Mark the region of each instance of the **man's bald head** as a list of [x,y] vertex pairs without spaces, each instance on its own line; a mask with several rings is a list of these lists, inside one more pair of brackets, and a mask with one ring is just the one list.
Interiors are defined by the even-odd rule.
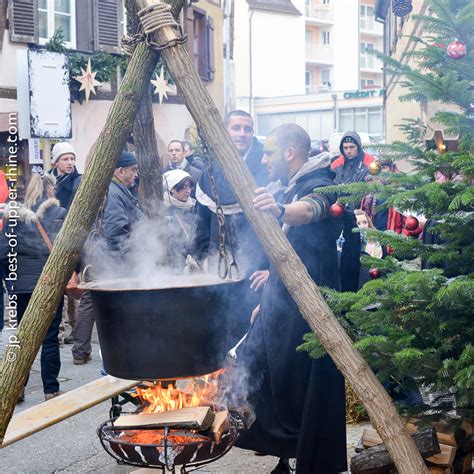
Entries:
[[310,142],[310,138],[306,131],[298,125],[290,123],[282,125],[274,129],[267,138],[264,147],[264,155],[261,162],[266,166],[270,180],[276,181],[277,179],[286,180],[297,172],[309,159]]
[[284,124],[274,129],[270,134],[270,135],[275,137],[279,146],[282,151],[290,147],[294,148],[298,158],[304,161],[308,161],[309,157],[309,153],[311,146],[311,139],[307,132],[299,125],[292,123]]

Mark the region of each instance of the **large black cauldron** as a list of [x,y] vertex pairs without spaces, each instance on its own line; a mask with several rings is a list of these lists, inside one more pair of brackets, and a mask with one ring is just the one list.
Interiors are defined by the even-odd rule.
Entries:
[[108,374],[121,378],[135,380],[173,379],[206,374],[222,368],[227,351],[231,348],[233,325],[229,302],[235,289],[242,285],[241,281],[220,280],[215,276],[173,276],[172,281],[149,283],[146,289],[142,280],[122,280],[89,283],[84,287],[91,291],[104,367]]

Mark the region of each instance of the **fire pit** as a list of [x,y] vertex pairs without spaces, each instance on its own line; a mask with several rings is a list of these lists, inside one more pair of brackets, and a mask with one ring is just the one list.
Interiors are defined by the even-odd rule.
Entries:
[[175,472],[176,466],[180,466],[180,472],[184,473],[203,465],[214,461],[227,453],[235,443],[240,429],[244,427],[242,417],[236,412],[228,411],[222,403],[222,394],[219,389],[219,382],[223,380],[225,371],[220,370],[199,378],[171,382],[159,381],[153,383],[147,382],[137,387],[137,396],[141,403],[135,413],[126,413],[113,416],[98,428],[98,436],[106,452],[120,463],[144,467],[150,467]]
[[[167,470],[175,472],[175,466],[181,466],[180,471],[183,473],[200,466],[214,461],[226,454],[233,446],[238,436],[237,424],[231,419],[231,424],[228,432],[223,435],[218,444],[210,437],[201,435],[188,430],[171,429],[167,427],[159,429],[147,427],[136,429],[125,430],[119,427],[114,427],[113,420],[106,421],[98,429],[99,438],[105,450],[119,462],[135,466],[159,468],[163,471]],[[152,443],[140,442],[140,438],[146,441],[147,437]]]

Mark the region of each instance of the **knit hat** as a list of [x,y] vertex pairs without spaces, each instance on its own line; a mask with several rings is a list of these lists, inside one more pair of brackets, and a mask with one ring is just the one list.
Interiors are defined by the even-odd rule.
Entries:
[[360,153],[362,149],[362,144],[361,139],[358,133],[353,131],[349,131],[351,132],[346,132],[343,136],[340,143],[340,151],[342,155],[344,155],[343,144],[346,143],[352,143],[356,145],[358,149],[358,153]]
[[60,157],[65,154],[70,153],[76,156],[76,153],[73,147],[70,143],[66,142],[60,142],[55,144],[52,150],[51,163],[55,164]]
[[192,178],[190,174],[183,170],[177,169],[176,169],[165,172],[163,175],[163,186],[165,190],[169,192],[178,184],[183,180],[187,178],[192,181]]
[[138,162],[134,154],[130,152],[126,151],[123,151],[121,155],[116,164],[116,168],[121,168],[132,166],[137,164]]

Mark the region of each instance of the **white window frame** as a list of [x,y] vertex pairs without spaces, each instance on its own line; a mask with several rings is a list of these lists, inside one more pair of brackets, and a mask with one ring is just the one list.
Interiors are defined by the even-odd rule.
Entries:
[[[361,63],[360,67],[364,69],[374,69],[375,67],[375,56],[372,55],[367,53],[368,46],[371,45],[374,51],[376,47],[375,43],[367,42],[363,41],[361,42],[360,43],[360,57]],[[364,59],[365,64],[363,66],[362,63],[362,59]],[[362,48],[365,51],[363,52],[362,53]],[[362,47],[362,45],[366,46]]]
[[330,44],[330,32],[329,30],[326,30],[322,31],[322,42],[323,46],[329,46]]
[[[326,85],[329,87],[331,83],[331,69],[327,68],[328,69],[321,69],[320,74],[320,82],[322,86]],[[325,79],[322,75],[327,74],[327,80],[323,80]]]
[[361,78],[361,88],[363,88],[367,86],[375,86],[375,79],[371,78]]
[[[374,8],[372,5],[362,4],[360,6],[360,26],[362,30],[373,31],[375,27],[375,13]],[[368,9],[371,8],[372,10],[372,15],[368,15]],[[369,24],[370,21],[370,26]]]
[[[65,41],[65,46],[69,49],[76,49],[76,4],[75,0],[69,0],[70,6],[70,14],[65,14],[61,12],[57,12],[58,14],[70,17],[70,21],[71,41]],[[55,32],[54,25],[54,19],[55,13],[54,6],[55,0],[46,0],[47,6],[47,32],[48,36],[47,38],[39,37],[39,44],[43,45],[48,42]],[[45,11],[42,8],[41,11]]]

